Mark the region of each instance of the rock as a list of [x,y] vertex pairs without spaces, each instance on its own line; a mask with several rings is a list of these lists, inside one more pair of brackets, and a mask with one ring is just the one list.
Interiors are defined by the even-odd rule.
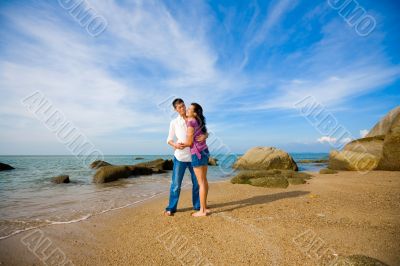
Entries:
[[337,174],[338,172],[338,171],[327,168],[323,168],[325,169],[320,169],[319,173],[322,174]]
[[213,166],[218,166],[218,159],[211,157],[209,157],[208,164],[208,165]]
[[109,163],[101,160],[97,160],[95,161],[90,164],[90,168],[95,169],[97,169],[104,166],[108,166],[113,165]]
[[287,188],[289,184],[288,180],[282,177],[264,177],[260,178],[250,179],[250,184],[254,186],[264,187],[275,188]]
[[134,158],[134,160],[141,160],[145,159],[141,157],[138,157]]
[[15,168],[7,164],[1,163],[0,164],[0,171],[11,170],[15,169]]
[[163,170],[173,170],[173,160],[171,159],[167,159],[169,160],[165,160],[163,166]]
[[369,132],[365,137],[372,137],[382,135],[387,135],[393,124],[397,118],[400,114],[400,105],[392,110],[375,125]]
[[155,174],[164,173],[168,170],[172,170],[173,166],[173,162],[174,161],[170,160],[157,159],[152,161],[141,163],[133,165],[107,165],[100,167],[93,177],[93,183],[105,183],[115,181],[122,178],[127,178],[131,176],[148,175]]
[[357,152],[347,151],[337,152],[339,151],[332,151],[330,154],[330,159],[328,167],[334,170],[339,170],[362,171],[367,171],[374,170],[377,166],[379,162],[379,158],[370,154]]
[[322,160],[298,160],[297,163],[326,163],[330,161],[328,159],[324,159]]
[[327,163],[330,161],[327,159],[323,159],[317,160],[308,159],[304,160],[300,160],[296,162],[299,163],[319,163],[319,164],[323,163]]
[[130,176],[131,175],[131,171],[128,166],[104,166],[98,169],[98,170],[93,177],[93,182],[96,183],[106,183],[110,182],[115,181],[121,178],[126,178]]
[[266,170],[275,169],[292,170],[297,171],[298,169],[297,165],[293,159],[289,154],[282,150],[271,147],[256,147],[249,150],[239,159],[234,163],[233,168],[237,169],[246,170]]
[[173,168],[173,160],[156,159],[156,160],[151,161],[137,164],[133,165],[136,166],[150,168],[153,170],[153,173],[163,173],[168,170],[172,170]]
[[306,182],[307,181],[303,178],[287,178],[288,181],[290,185],[296,185],[305,184]]
[[342,151],[331,151],[329,158],[329,168],[336,170],[355,170],[359,171],[382,170],[400,170],[400,106],[391,111],[375,125],[365,138],[355,140],[347,144]]
[[291,170],[263,170],[253,171],[242,171],[237,175],[231,179],[231,183],[236,184],[249,184],[255,186],[269,187],[282,188],[286,188],[290,184],[304,184],[306,179],[310,179],[312,176],[306,173],[302,173]]
[[397,118],[393,121],[392,125],[385,138],[383,145],[382,155],[377,168],[379,170],[383,170],[400,171],[400,115],[397,115]]
[[338,266],[388,266],[388,265],[381,261],[377,260],[377,259],[362,255],[351,255],[349,256],[339,256],[335,264],[333,265]]
[[106,183],[110,182],[115,181],[122,178],[127,178],[131,176],[146,175],[150,175],[153,173],[153,169],[145,167],[125,165],[116,166],[112,165],[108,166],[104,166],[98,169],[98,170],[93,177],[93,182],[96,183]]
[[58,175],[60,176],[56,176],[52,178],[52,182],[57,184],[66,183],[70,183],[70,180],[68,175]]

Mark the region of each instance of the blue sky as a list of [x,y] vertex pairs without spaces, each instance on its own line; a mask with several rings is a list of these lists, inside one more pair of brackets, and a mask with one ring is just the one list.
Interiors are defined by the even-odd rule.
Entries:
[[20,100],[36,91],[40,91],[104,154],[167,154],[172,152],[165,142],[171,111],[163,102],[175,96],[182,97],[187,103],[198,102],[204,107],[210,131],[232,152],[240,153],[255,145],[275,146],[291,152],[329,152],[334,141],[331,137],[322,135],[294,108],[294,104],[306,96],[312,96],[320,103],[356,138],[369,129],[385,114],[400,103],[400,25],[398,17],[399,3],[394,0],[358,0],[358,4],[376,21],[376,28],[368,36],[360,36],[329,3],[334,1],[281,0],[277,1],[132,1],[85,1],[84,5],[106,20],[108,25],[100,35],[93,37],[62,4],[70,1],[0,1],[0,154],[69,154],[68,150],[47,127],[23,106]]

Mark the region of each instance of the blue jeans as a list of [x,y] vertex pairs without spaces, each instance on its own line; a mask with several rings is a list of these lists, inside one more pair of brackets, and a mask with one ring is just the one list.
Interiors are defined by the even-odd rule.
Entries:
[[192,187],[192,201],[194,210],[199,210],[200,208],[199,187],[191,162],[182,162],[178,160],[174,156],[173,163],[174,163],[173,168],[172,177],[172,181],[170,189],[170,194],[168,208],[167,206],[166,211],[171,211],[172,213],[176,212],[180,194],[182,181],[185,173],[186,168],[190,168],[189,169],[191,176],[193,186]]

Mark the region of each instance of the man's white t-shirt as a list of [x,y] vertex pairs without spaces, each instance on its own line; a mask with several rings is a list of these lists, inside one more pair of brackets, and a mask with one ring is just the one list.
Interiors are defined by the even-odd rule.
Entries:
[[[175,142],[179,143],[183,143],[186,142],[187,136],[187,127],[185,119],[182,116],[178,115],[178,117],[177,117],[170,122],[169,135],[168,133],[167,144],[171,139],[172,141],[176,137],[177,141]],[[175,156],[177,160],[184,162],[192,162],[190,149],[191,148],[187,147],[183,149],[182,150],[178,149],[175,150],[174,155]]]

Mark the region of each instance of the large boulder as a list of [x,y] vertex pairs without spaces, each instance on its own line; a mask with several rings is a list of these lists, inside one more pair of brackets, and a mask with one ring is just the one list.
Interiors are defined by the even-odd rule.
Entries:
[[15,168],[7,164],[1,163],[0,164],[0,171],[11,170],[15,169]]
[[379,157],[373,155],[368,153],[357,152],[347,151],[345,150],[340,152],[336,151],[332,151],[330,154],[329,168],[335,170],[339,170],[362,171],[368,171],[376,169],[378,165],[379,161]]
[[372,137],[382,135],[387,135],[395,121],[398,117],[400,114],[400,106],[399,106],[395,108],[394,108],[373,127],[365,137]]
[[234,163],[233,168],[241,170],[267,170],[274,169],[291,170],[298,171],[298,166],[290,155],[284,151],[273,147],[254,147],[249,150],[241,157]]
[[396,171],[400,170],[400,115],[397,115],[397,117],[394,121],[390,129],[386,135],[383,145],[382,155],[378,165],[377,169],[382,170],[389,170]]
[[329,169],[342,170],[355,170],[359,171],[382,170],[400,170],[400,106],[391,111],[375,125],[371,131],[363,138],[352,141],[345,146],[342,151],[333,151],[330,153],[329,164]]
[[68,175],[58,175],[60,176],[56,176],[52,178],[52,182],[58,184],[66,183],[70,183],[70,180]]

